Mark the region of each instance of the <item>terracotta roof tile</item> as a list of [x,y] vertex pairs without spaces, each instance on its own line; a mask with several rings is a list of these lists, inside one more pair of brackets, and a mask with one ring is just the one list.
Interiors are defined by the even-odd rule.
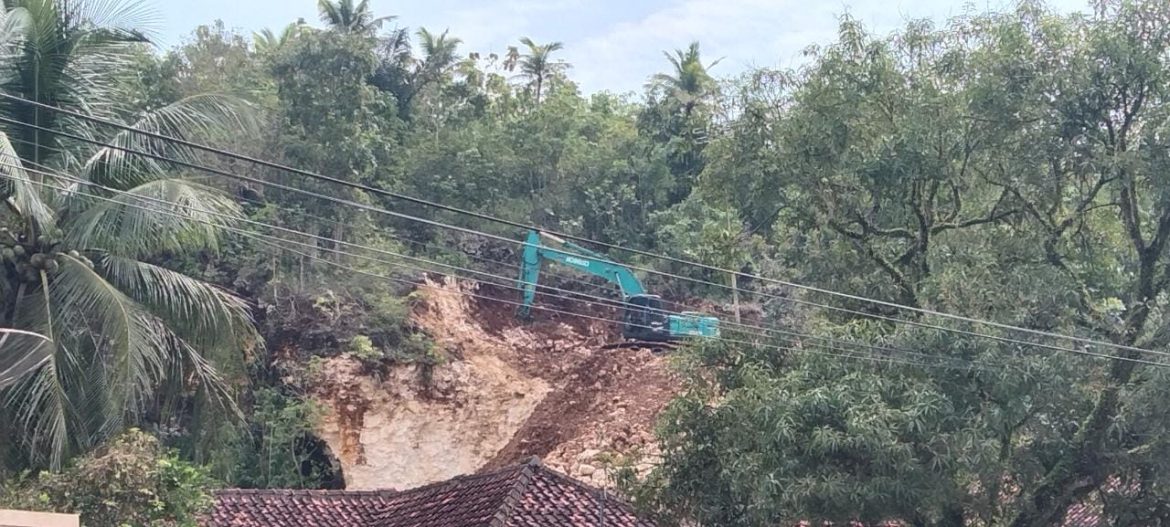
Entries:
[[254,490],[232,489],[216,493],[214,507],[203,523],[209,527],[349,527],[369,524],[377,512],[387,504],[387,499],[396,493],[392,491],[328,491],[306,490]]
[[612,496],[547,468],[534,461],[485,473],[460,477],[402,492],[384,491],[363,492],[345,491],[271,491],[227,490],[216,493],[214,509],[204,521],[206,527],[584,527],[655,527],[652,522],[638,519],[630,507]]

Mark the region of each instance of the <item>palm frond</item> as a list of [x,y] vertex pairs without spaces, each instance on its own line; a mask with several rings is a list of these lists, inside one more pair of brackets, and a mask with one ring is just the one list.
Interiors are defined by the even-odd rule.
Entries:
[[[85,2],[60,2],[52,0],[14,0],[9,4],[21,6],[27,16],[18,53],[6,61],[14,74],[3,79],[3,87],[7,92],[48,105],[79,110],[97,117],[110,118],[116,116],[122,77],[131,74],[132,46],[142,38],[114,28],[102,26],[80,17],[86,12]],[[88,136],[94,127],[89,123],[84,123],[32,105],[5,100],[0,107],[11,119],[51,129],[69,128],[72,132]],[[26,160],[42,163],[55,156],[61,144],[60,138],[34,128],[12,127],[10,134],[21,139],[17,149]]]
[[329,0],[318,0],[318,8],[320,16],[322,22],[334,26],[338,26],[342,25],[344,18],[340,10],[340,6]]
[[50,338],[38,333],[9,328],[0,328],[0,390],[7,388],[33,373],[49,361],[52,355],[53,343]]
[[96,263],[97,269],[109,282],[164,321],[177,336],[190,344],[194,351],[205,355],[216,355],[217,362],[224,362],[239,358],[239,351],[262,345],[262,340],[256,331],[247,306],[243,300],[220,288],[165,268],[123,257],[104,255]]
[[266,28],[253,34],[253,46],[255,51],[260,54],[269,54],[274,53],[284,47],[302,28],[301,23],[291,23],[284,27],[279,34],[274,33],[271,29]]
[[59,258],[61,267],[53,282],[49,297],[53,308],[62,319],[86,320],[100,340],[96,342],[98,355],[109,357],[101,362],[108,367],[103,394],[104,410],[98,430],[102,435],[119,430],[127,415],[133,415],[143,408],[156,387],[165,376],[168,353],[172,348],[165,326],[141,305],[126,295],[79,259],[64,255]]
[[146,132],[189,140],[216,138],[219,134],[230,133],[238,136],[249,136],[260,128],[254,106],[241,99],[221,94],[201,94],[188,97],[146,113],[130,126],[134,131],[122,131],[107,141],[111,146],[100,149],[85,162],[82,175],[89,180],[124,189],[154,179],[163,171],[158,162],[145,156],[129,153],[125,149],[148,152],[157,155],[188,161],[193,160],[195,153],[190,149],[169,141],[152,138],[139,132]]
[[26,28],[31,21],[27,10],[22,7],[17,7],[10,10],[4,9],[0,9],[0,50],[15,43],[23,38],[23,34]]
[[141,0],[82,0],[68,3],[72,11],[71,16],[98,30],[112,33],[126,37],[137,37],[143,40],[149,40],[162,20],[158,13],[149,2]]
[[24,169],[21,161],[6,134],[0,131],[0,191],[0,196],[5,196],[11,205],[24,220],[32,223],[39,231],[54,226],[56,221],[53,212],[42,198],[40,187],[31,180]]
[[138,258],[166,251],[181,253],[204,249],[214,250],[218,248],[222,227],[233,223],[242,217],[239,205],[218,190],[180,178],[153,180],[118,194],[112,198],[92,203],[88,208],[70,220],[66,227],[67,239],[75,247],[100,250],[119,256]]
[[48,458],[51,467],[55,469],[60,468],[73,438],[68,425],[70,417],[78,413],[71,407],[64,380],[58,364],[55,360],[50,360],[30,377],[9,390],[5,405],[15,409],[17,423],[24,431],[24,442],[35,458]]

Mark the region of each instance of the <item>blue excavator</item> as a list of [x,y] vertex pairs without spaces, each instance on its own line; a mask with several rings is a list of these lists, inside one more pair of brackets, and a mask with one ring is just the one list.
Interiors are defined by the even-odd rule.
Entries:
[[672,343],[691,337],[710,338],[719,337],[719,319],[694,312],[672,312],[664,308],[662,297],[648,293],[631,269],[613,262],[605,256],[553,235],[535,230],[530,230],[524,243],[519,284],[524,298],[516,313],[523,318],[529,318],[535,298],[542,264],[546,259],[605,279],[619,287],[622,298],[622,334],[625,342],[605,347],[649,347],[655,349],[671,347]]

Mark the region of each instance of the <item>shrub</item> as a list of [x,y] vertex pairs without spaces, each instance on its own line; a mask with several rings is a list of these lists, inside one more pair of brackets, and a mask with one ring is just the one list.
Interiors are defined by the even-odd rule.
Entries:
[[47,512],[79,513],[85,527],[126,527],[130,526],[195,527],[199,515],[211,505],[211,497],[207,491],[215,485],[203,469],[179,459],[175,453],[162,447],[156,438],[137,429],[130,429],[104,446],[77,460],[74,465],[59,473],[43,472],[35,476],[27,475],[4,488],[0,500],[6,507]]

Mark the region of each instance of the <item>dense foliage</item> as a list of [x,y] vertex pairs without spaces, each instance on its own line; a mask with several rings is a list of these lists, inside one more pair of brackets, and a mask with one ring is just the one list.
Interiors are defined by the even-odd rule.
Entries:
[[199,517],[211,504],[210,492],[213,482],[204,469],[195,466],[162,447],[156,438],[137,429],[130,429],[96,450],[76,460],[74,464],[58,473],[44,472],[8,483],[8,488],[0,489],[0,507],[80,514],[84,525],[94,527],[153,526],[162,527],[196,527]]
[[[727,332],[739,341],[699,347],[679,357],[687,388],[660,423],[664,460],[652,477],[629,488],[643,505],[680,524],[769,525],[817,517],[837,521],[899,519],[915,525],[1052,525],[1076,502],[1097,500],[1112,523],[1149,525],[1170,515],[1165,368],[1052,349],[1157,359],[1126,347],[1162,349],[1166,334],[1170,202],[1165,194],[1170,122],[1170,8],[1158,0],[1097,1],[1092,16],[1058,16],[1034,1],[1008,12],[958,18],[940,27],[917,21],[890,37],[876,37],[846,17],[834,42],[808,50],[806,66],[794,71],[759,69],[720,82],[697,42],[668,52],[642,94],[580,93],[560,52],[568,44],[520,38],[507,50],[467,50],[456,34],[406,26],[372,11],[367,1],[320,0],[321,28],[300,22],[247,37],[209,24],[161,55],[146,48],[140,7],[132,2],[11,0],[0,23],[0,91],[150,130],[187,137],[340,179],[599,240],[739,271],[731,273],[625,254],[614,257],[704,282],[645,277],[655,292],[810,336],[798,341]],[[182,148],[6,99],[0,106],[3,264],[0,268],[0,327],[27,331],[1,344],[0,475],[91,465],[123,428],[139,426],[228,486],[325,487],[341,484],[337,466],[313,427],[318,411],[306,395],[308,375],[321,358],[348,352],[372,369],[400,360],[431,365],[447,360],[409,322],[409,285],[374,278],[416,279],[418,262],[388,255],[404,254],[512,277],[515,246],[370,211],[376,207],[517,238],[522,234],[504,226]],[[1118,349],[1016,333],[802,291],[748,275],[788,280],[909,305],[1115,343]],[[88,143],[78,137],[157,153],[329,196],[333,201],[203,173]],[[30,497],[62,480],[48,473],[12,491]],[[47,508],[77,507],[45,491]],[[833,348],[824,338],[876,347]]]
[[[1009,13],[957,19],[941,29],[917,22],[891,38],[870,37],[856,21],[845,19],[837,43],[811,51],[811,65],[797,74],[760,72],[735,95],[742,111],[730,135],[709,147],[708,184],[745,218],[762,218],[780,207],[770,238],[801,281],[907,304],[1115,343],[1118,348],[1076,345],[1077,351],[1151,361],[1160,358],[1125,346],[1162,349],[1165,342],[1170,208],[1166,193],[1170,11],[1164,2],[1103,3],[1092,17],[1058,16],[1030,2]],[[846,316],[825,312],[803,323],[810,329],[925,354],[947,370],[892,364],[858,367],[821,354],[834,351],[822,343],[805,343],[806,351],[778,360],[773,348],[708,348],[692,357],[692,385],[662,422],[667,456],[650,491],[663,511],[715,525],[768,525],[810,517],[871,522],[897,518],[915,525],[1055,525],[1069,506],[1088,498],[1106,503],[1104,516],[1110,524],[1155,524],[1166,519],[1167,460],[1166,368],[1094,357],[914,326]],[[1019,339],[1020,334],[980,325],[955,327]],[[886,316],[903,314],[851,301],[845,306]],[[920,361],[922,357],[886,350],[882,356]],[[920,323],[950,325],[934,317],[918,317]],[[1069,348],[1068,340],[1043,342]]]

